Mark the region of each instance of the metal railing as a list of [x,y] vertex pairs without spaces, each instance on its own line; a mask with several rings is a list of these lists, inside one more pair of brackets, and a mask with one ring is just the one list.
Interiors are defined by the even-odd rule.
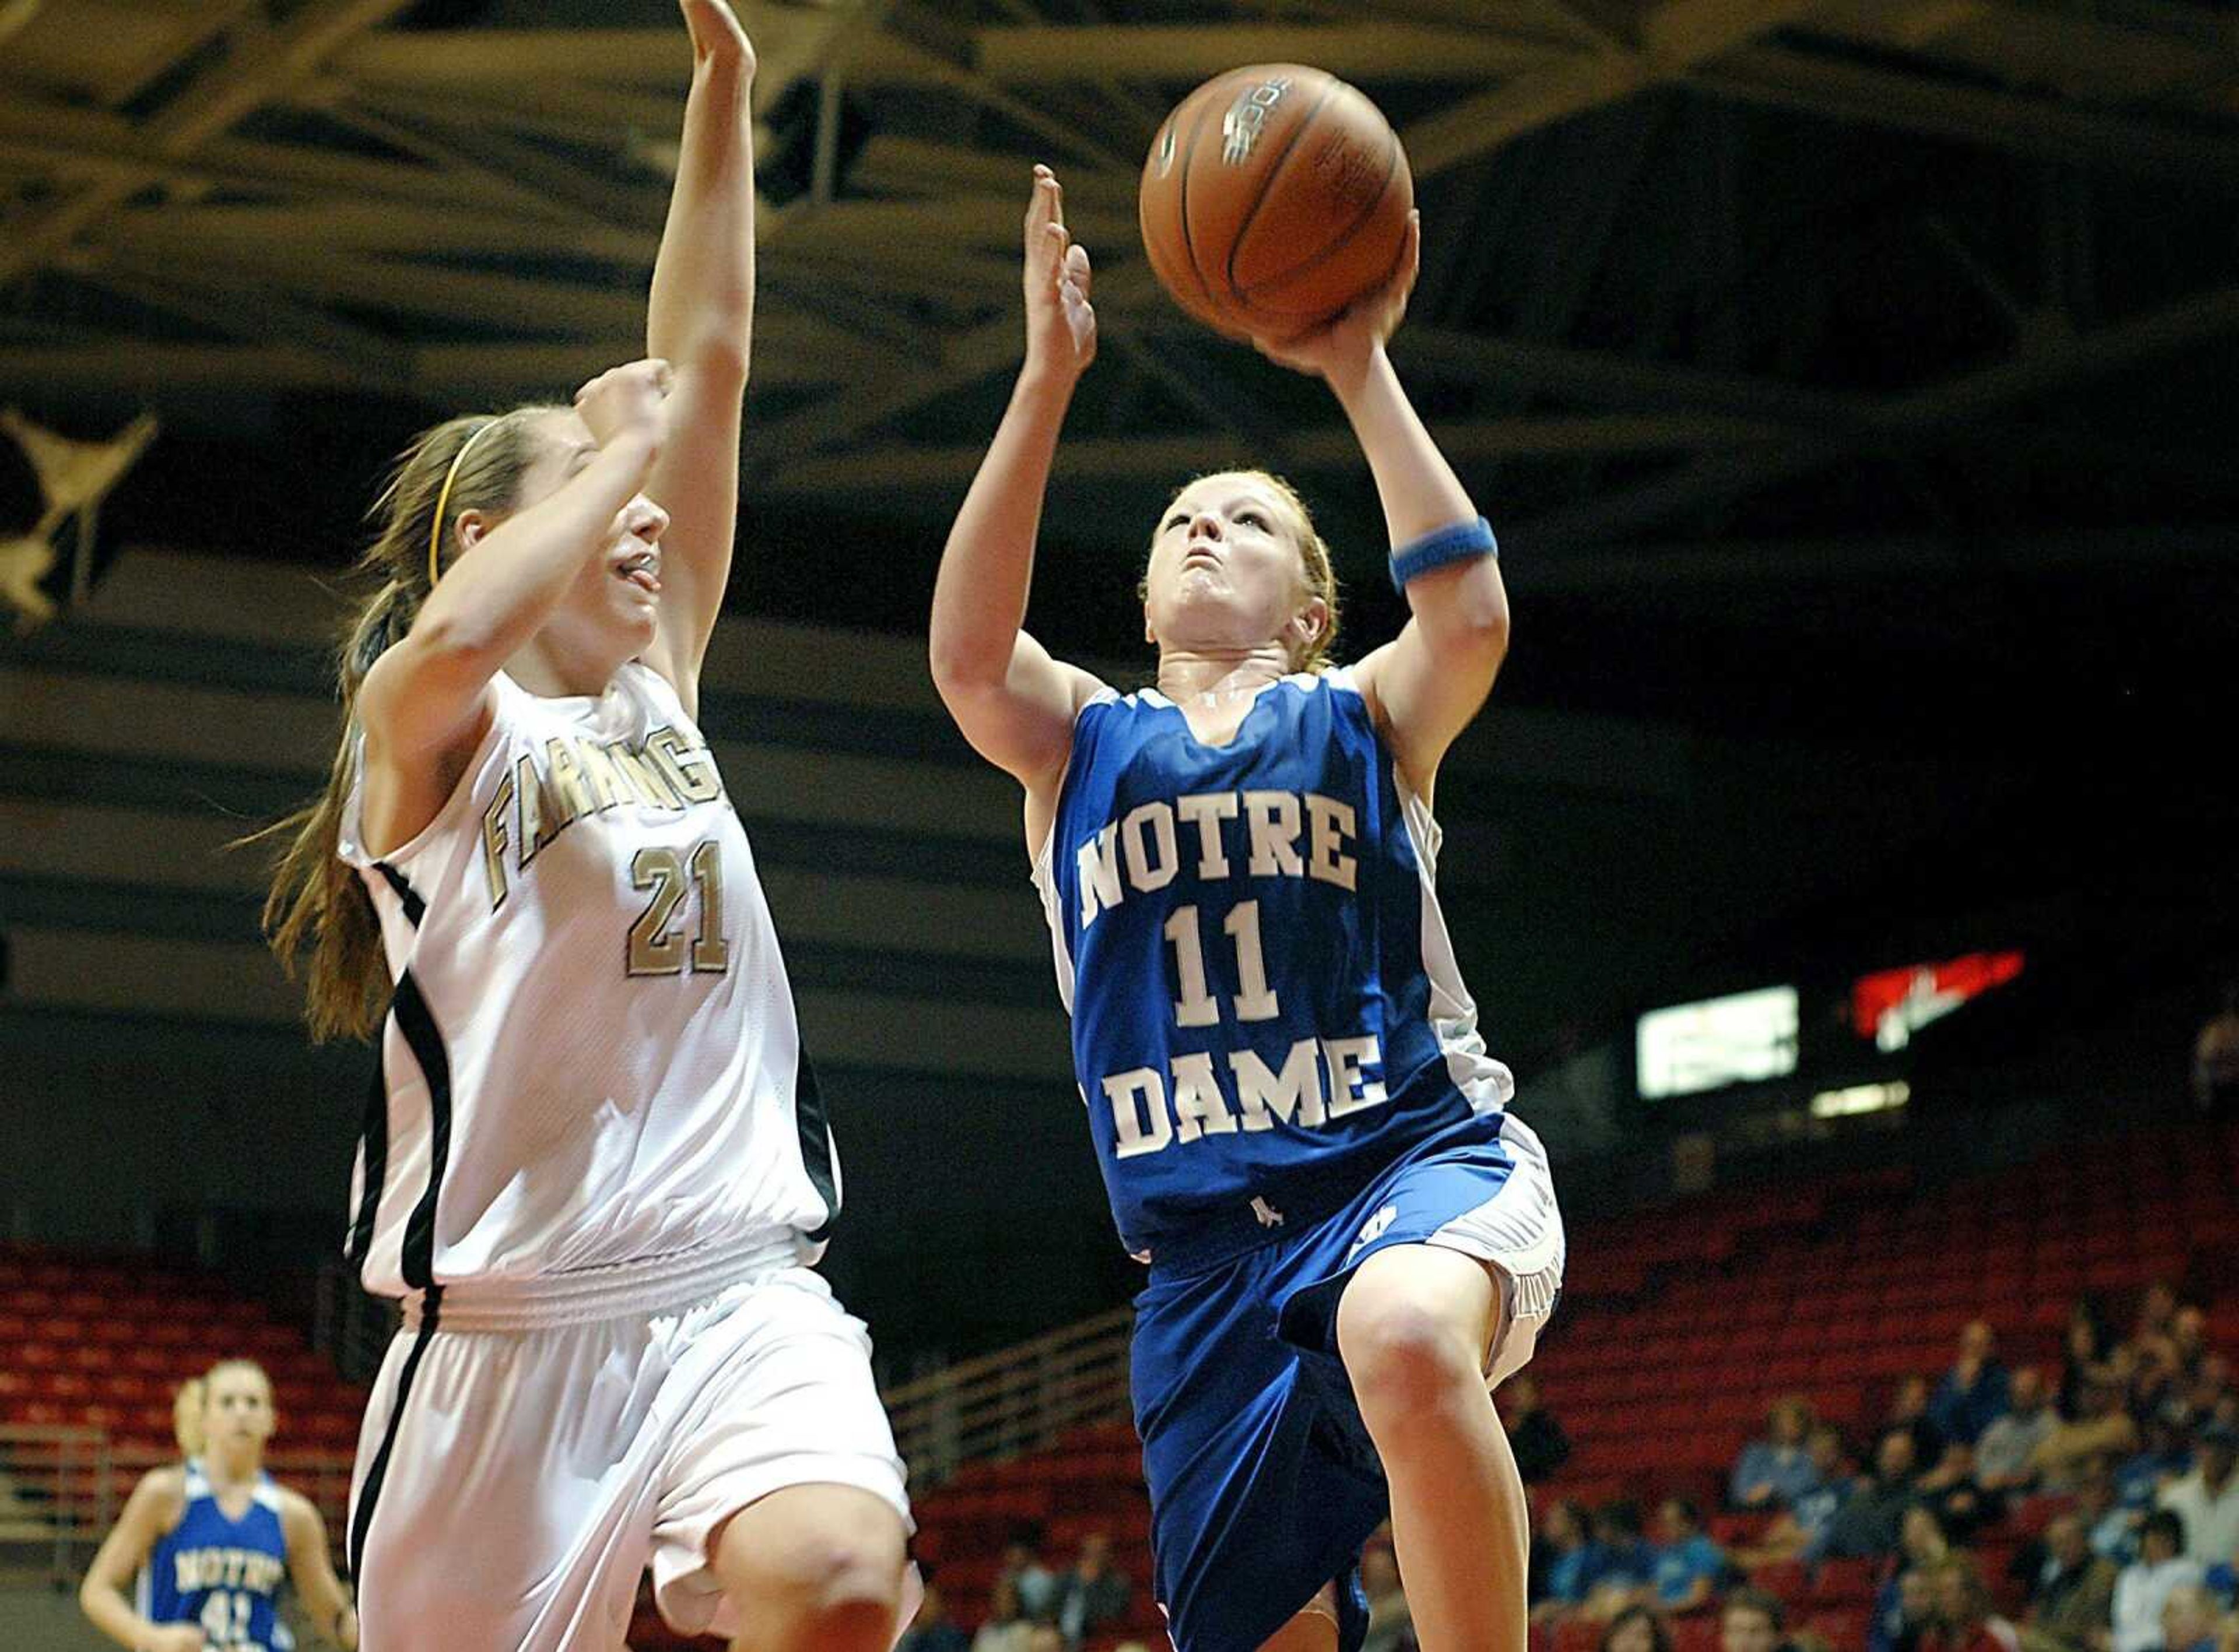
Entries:
[[[113,1523],[126,1497],[143,1474],[178,1462],[177,1454],[151,1446],[119,1446],[99,1427],[0,1426],[0,1547],[37,1560],[56,1584],[74,1582]],[[330,1543],[340,1545],[346,1519],[351,1465],[348,1453],[283,1452],[269,1453],[263,1467],[279,1482],[310,1499],[326,1523]]]
[[1054,1447],[1070,1429],[1126,1420],[1131,1416],[1128,1356],[1133,1313],[1122,1309],[893,1389],[884,1396],[900,1451],[916,1485],[945,1481],[967,1462],[1010,1456]]
[[0,1425],[0,1545],[39,1558],[56,1583],[75,1580],[82,1552],[90,1555],[113,1522],[118,1503],[112,1475],[114,1458],[106,1432],[97,1428],[55,1425]]

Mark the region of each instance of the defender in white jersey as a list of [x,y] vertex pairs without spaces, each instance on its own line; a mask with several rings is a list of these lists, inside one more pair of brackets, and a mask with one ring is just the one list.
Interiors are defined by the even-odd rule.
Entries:
[[1024,786],[1027,846],[1050,924],[1083,1099],[1117,1226],[1151,1272],[1136,1305],[1131,1385],[1152,1505],[1154,1580],[1177,1652],[1355,1652],[1367,1629],[1358,1557],[1388,1515],[1425,1652],[1524,1652],[1527,1506],[1487,1388],[1525,1363],[1558,1295],[1565,1241],[1544,1151],[1506,1107],[1513,1083],[1481,1039],[1436,899],[1435,778],[1444,753],[1484,702],[1505,647],[1507,610],[1490,531],[1408,401],[1383,347],[1404,308],[1419,255],[1415,227],[1389,286],[1312,336],[1259,345],[1272,358],[1325,379],[1353,426],[1382,500],[1410,623],[1348,669],[1321,668],[1337,617],[1331,559],[1295,492],[1264,471],[1217,472],[1183,487],[1155,527],[1142,589],[1146,636],[1159,647],[1157,687],[1122,696],[1021,631],[1046,475],[1067,402],[1096,346],[1088,256],[1066,235],[1056,178],[1040,168],[1026,225],[1026,364],[949,538],[934,597],[931,653],[936,683],[966,737]]
[[889,1645],[901,1609],[908,1506],[863,1332],[812,1269],[841,1199],[834,1148],[747,840],[696,719],[699,670],[728,576],[752,299],[751,46],[723,0],[681,0],[696,56],[675,192],[653,282],[647,360],[608,372],[558,407],[455,420],[427,434],[401,463],[368,565],[384,580],[342,653],[345,732],[328,795],[303,815],[268,912],[283,958],[309,940],[314,1030],[372,1036],[380,1058],[353,1178],[349,1249],[368,1290],[401,1300],[405,1323],[376,1381],[361,1436],[348,1533],[368,1652],[562,1652],[619,1647],[648,1564],[664,1616],[682,1630],[732,1634],[739,1649],[866,1652]]

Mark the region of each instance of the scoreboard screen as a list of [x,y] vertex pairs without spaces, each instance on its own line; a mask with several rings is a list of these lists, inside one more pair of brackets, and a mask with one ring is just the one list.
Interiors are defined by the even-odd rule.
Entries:
[[1799,1015],[1797,992],[1791,986],[1776,986],[1653,1011],[1641,1017],[1637,1028],[1638,1093],[1648,1099],[1695,1094],[1731,1084],[1779,1078],[1795,1071],[1797,1063]]

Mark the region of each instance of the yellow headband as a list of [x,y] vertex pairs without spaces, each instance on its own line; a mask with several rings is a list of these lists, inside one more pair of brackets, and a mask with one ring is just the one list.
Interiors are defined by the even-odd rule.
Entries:
[[440,547],[444,536],[448,501],[456,478],[468,454],[482,437],[503,420],[502,415],[488,421],[466,439],[453,459],[439,493],[429,538],[428,558],[430,589],[434,587],[440,575]]

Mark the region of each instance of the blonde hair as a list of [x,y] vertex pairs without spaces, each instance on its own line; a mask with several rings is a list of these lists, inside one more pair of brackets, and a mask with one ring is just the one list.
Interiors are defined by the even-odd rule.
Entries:
[[175,1438],[183,1457],[191,1458],[199,1456],[206,1443],[203,1418],[207,1391],[205,1379],[197,1376],[180,1384],[174,1396],[173,1417]]
[[355,697],[375,660],[409,632],[439,569],[435,547],[448,545],[455,561],[455,529],[437,517],[475,510],[495,515],[513,508],[536,451],[528,416],[546,409],[525,406],[503,414],[460,416],[421,433],[401,455],[369,513],[377,527],[356,571],[375,585],[342,636],[336,663],[342,728],[325,789],[317,799],[239,843],[280,839],[262,919],[268,942],[291,978],[302,968],[306,980],[306,1018],[314,1039],[370,1037],[381,1022],[390,985],[375,909],[359,878],[336,854],[341,817],[356,771]]
[[197,1457],[208,1444],[204,1421],[211,1386],[219,1376],[232,1370],[246,1370],[255,1375],[262,1383],[269,1397],[274,1390],[269,1373],[255,1360],[243,1357],[222,1358],[203,1374],[182,1383],[175,1393],[173,1405],[174,1436],[183,1457]]
[[[1339,587],[1329,547],[1314,525],[1312,514],[1303,497],[1287,480],[1260,468],[1201,472],[1173,491],[1175,499],[1189,487],[1216,475],[1235,475],[1264,486],[1279,497],[1293,514],[1293,536],[1301,554],[1302,572],[1308,596],[1321,599],[1326,615],[1319,631],[1302,646],[1293,647],[1291,667],[1295,672],[1322,672],[1330,667],[1330,654],[1339,628]],[[1147,599],[1147,570],[1138,588],[1139,598]]]

